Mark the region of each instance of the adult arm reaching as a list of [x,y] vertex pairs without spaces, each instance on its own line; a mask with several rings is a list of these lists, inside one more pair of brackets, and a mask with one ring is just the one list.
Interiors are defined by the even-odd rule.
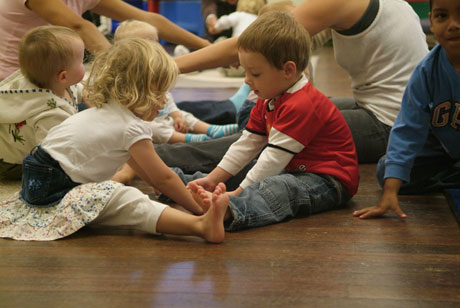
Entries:
[[[164,17],[156,13],[147,12],[120,0],[101,0],[91,11],[103,16],[122,21],[129,19],[134,19],[144,21],[156,27],[158,30],[160,38],[164,39],[173,43],[182,44],[193,49],[197,49],[210,45],[208,41],[195,35],[176,25]],[[107,39],[98,31],[97,27],[77,14],[62,1],[58,0],[28,0],[26,4],[28,8],[50,23],[68,27],[74,30],[81,36],[85,43],[86,48],[93,53],[106,48],[110,45]]]
[[[336,30],[347,29],[355,24],[361,17],[369,5],[369,0],[351,0],[347,1],[337,0],[307,0],[295,8],[293,14],[296,20],[304,26],[310,35],[314,35],[323,30],[329,28]],[[234,37],[186,55],[176,58],[176,62],[178,65],[181,73],[185,73],[200,70],[230,65],[238,61],[237,37]]]

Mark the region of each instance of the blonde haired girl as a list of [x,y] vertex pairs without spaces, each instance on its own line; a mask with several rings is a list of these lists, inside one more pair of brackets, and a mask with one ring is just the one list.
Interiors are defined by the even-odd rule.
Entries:
[[[0,224],[0,236],[21,239],[52,239],[66,236],[88,223],[115,226],[126,226],[151,233],[163,233],[199,236],[211,242],[221,242],[224,238],[223,219],[228,201],[225,196],[217,193],[211,211],[201,216],[191,215],[171,208],[164,204],[151,200],[136,188],[124,186],[109,180],[126,161],[144,180],[187,210],[198,215],[204,213],[177,175],[167,167],[155,152],[152,143],[152,129],[144,120],[152,120],[164,105],[166,92],[174,82],[178,72],[175,64],[158,43],[142,39],[131,38],[118,41],[113,46],[96,57],[88,82],[88,100],[93,107],[76,114],[50,130],[43,143],[24,159],[22,188],[18,200],[0,205],[0,213],[18,213],[10,221],[15,223]],[[24,207],[40,212],[45,208],[45,213],[24,212]],[[60,234],[55,234],[55,226],[59,226]],[[35,219],[31,227],[31,214]],[[43,232],[43,226],[47,227],[47,232]],[[48,234],[52,230],[53,238]]]

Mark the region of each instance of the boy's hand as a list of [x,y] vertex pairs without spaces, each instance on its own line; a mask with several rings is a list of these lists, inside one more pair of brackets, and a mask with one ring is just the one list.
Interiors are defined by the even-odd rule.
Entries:
[[177,132],[186,133],[188,132],[187,126],[185,122],[182,118],[178,117],[177,117],[175,118],[174,119],[174,125],[175,129]]
[[213,192],[217,185],[218,184],[213,181],[207,176],[203,178],[202,178],[192,181],[188,184],[187,183],[187,187],[189,187],[190,183],[194,183],[202,187],[207,191],[212,192]]
[[353,212],[353,216],[363,219],[369,218],[377,216],[381,216],[389,211],[395,212],[398,216],[402,218],[406,218],[407,216],[401,209],[399,205],[398,196],[398,192],[402,182],[401,180],[393,178],[388,178],[385,182],[383,195],[382,195],[377,206],[370,207],[366,208]]

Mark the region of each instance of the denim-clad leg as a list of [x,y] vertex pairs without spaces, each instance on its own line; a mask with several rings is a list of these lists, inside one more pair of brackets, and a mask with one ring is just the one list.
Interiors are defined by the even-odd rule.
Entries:
[[53,205],[59,202],[64,197],[66,193],[79,184],[72,181],[68,175],[64,172],[57,161],[52,158],[49,154],[38,146],[33,153],[27,155],[23,162],[22,185],[20,193],[20,198],[31,205],[44,207]]
[[351,198],[346,190],[337,181],[332,180],[328,177],[310,173],[300,173],[292,174],[287,173],[276,176],[273,176],[245,188],[240,195],[236,197],[230,196],[229,208],[234,218],[225,222],[225,227],[227,231],[234,231],[277,223],[289,218],[301,216],[307,216],[317,213],[342,207]]
[[[432,192],[441,192],[446,189],[456,188],[460,188],[460,161],[455,161],[446,154],[442,155],[429,157],[419,157],[415,159],[414,164],[411,170],[410,178],[410,182],[402,184],[399,194],[416,194]],[[379,160],[377,167],[377,179],[380,185],[383,187],[384,181],[386,155]]]
[[250,100],[246,99],[243,103],[241,107],[236,116],[236,120],[238,125],[238,128],[241,130],[245,128],[249,120],[250,116],[250,114],[256,103]]
[[229,100],[225,100],[221,101],[184,101],[176,103],[177,107],[182,110],[189,112],[202,121],[212,124],[216,124],[220,125],[236,123],[236,110],[234,104]]
[[387,144],[391,127],[382,123],[369,111],[359,106],[350,98],[331,98],[331,99],[341,112],[350,128],[356,148],[359,163],[376,163],[382,155],[386,153]]

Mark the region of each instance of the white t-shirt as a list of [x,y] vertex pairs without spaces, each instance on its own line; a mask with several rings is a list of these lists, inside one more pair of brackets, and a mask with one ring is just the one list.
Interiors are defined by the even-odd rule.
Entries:
[[130,111],[117,103],[109,102],[101,108],[90,108],[76,114],[50,130],[42,143],[42,148],[58,161],[65,172],[75,182],[79,183],[98,182],[110,179],[117,171],[130,157],[128,150],[135,143],[144,139],[152,140],[152,129],[150,125],[136,116]]
[[380,0],[378,13],[371,25],[364,31],[355,35],[342,35],[335,31],[332,32],[335,56],[337,63],[349,73],[351,78],[353,94],[357,104],[373,113],[379,120],[387,125],[392,126],[400,109],[403,93],[411,75],[416,66],[428,52],[426,38],[421,27],[419,18],[407,2],[402,0]]

